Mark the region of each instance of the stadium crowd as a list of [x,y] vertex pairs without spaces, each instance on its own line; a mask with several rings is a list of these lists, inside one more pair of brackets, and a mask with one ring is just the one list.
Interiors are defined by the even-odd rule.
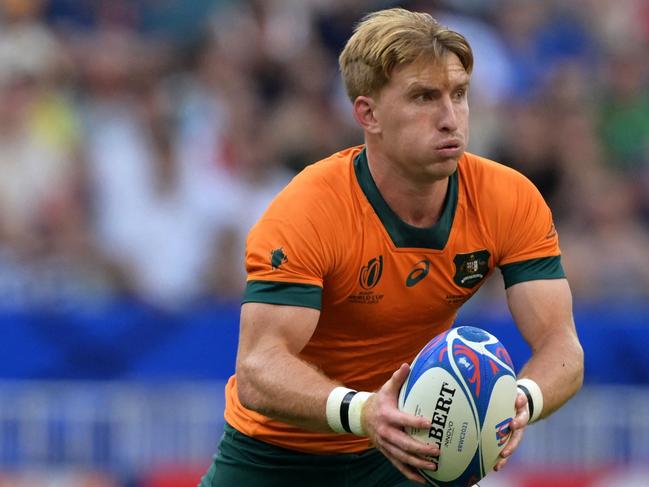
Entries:
[[165,307],[184,306],[199,299],[238,299],[244,285],[243,253],[246,233],[273,196],[302,168],[337,150],[362,142],[337,71],[337,55],[361,13],[394,5],[425,11],[467,36],[477,56],[471,91],[472,126],[470,150],[517,168],[535,182],[552,208],[560,236],[566,270],[577,300],[649,298],[649,3],[642,0],[547,0],[430,1],[326,0],[165,0],[0,0],[0,306],[47,304],[68,300],[90,302],[126,295]]

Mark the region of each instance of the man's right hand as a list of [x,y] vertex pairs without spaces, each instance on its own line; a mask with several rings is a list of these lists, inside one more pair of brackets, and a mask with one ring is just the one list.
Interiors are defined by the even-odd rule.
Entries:
[[376,447],[380,451],[389,459],[391,463],[409,479],[422,484],[426,484],[426,480],[415,470],[419,469],[436,470],[436,465],[426,458],[439,455],[439,448],[435,445],[428,445],[414,439],[403,430],[407,427],[429,429],[431,424],[429,419],[412,415],[399,411],[398,406],[398,398],[401,387],[407,378],[410,370],[408,364],[403,364],[379,390],[367,400],[364,406],[362,418],[363,429]]

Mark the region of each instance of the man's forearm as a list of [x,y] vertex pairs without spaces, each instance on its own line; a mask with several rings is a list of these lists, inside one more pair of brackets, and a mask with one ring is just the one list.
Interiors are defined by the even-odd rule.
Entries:
[[543,409],[541,413],[542,418],[550,415],[576,394],[581,387],[583,380],[583,351],[576,336],[570,332],[565,335],[550,337],[533,351],[532,357],[520,372],[519,378],[527,377],[535,381],[541,389],[543,396]]
[[340,384],[328,378],[316,368],[283,350],[270,349],[261,354],[257,354],[239,362],[237,366],[237,379],[239,398],[245,407],[270,417],[311,430],[322,431],[331,431],[326,419],[326,404],[328,396],[332,389]]

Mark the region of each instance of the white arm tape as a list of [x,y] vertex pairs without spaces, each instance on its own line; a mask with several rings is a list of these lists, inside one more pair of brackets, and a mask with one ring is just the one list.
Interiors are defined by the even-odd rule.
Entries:
[[373,395],[372,393],[366,392],[358,392],[352,399],[348,413],[350,430],[354,434],[360,436],[367,436],[362,426],[362,422],[361,422],[363,407],[368,398]]
[[536,382],[528,378],[518,379],[517,383],[518,389],[525,394],[528,400],[528,408],[530,415],[529,423],[532,423],[539,418],[543,409],[543,397],[541,389]]
[[357,391],[343,387],[336,387],[331,392],[328,397],[326,405],[326,414],[327,422],[333,431],[341,433],[347,432],[344,428],[341,419],[341,405],[343,400],[348,393],[354,393]]
[[333,431],[341,433],[352,433],[359,436],[364,436],[365,432],[363,431],[361,418],[364,404],[372,394],[368,392],[358,392],[352,389],[341,387],[335,387],[328,396],[326,407],[326,414],[327,422]]

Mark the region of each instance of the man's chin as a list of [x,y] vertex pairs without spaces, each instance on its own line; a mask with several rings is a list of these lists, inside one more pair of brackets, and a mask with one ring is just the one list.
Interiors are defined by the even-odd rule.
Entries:
[[435,163],[431,166],[429,166],[429,172],[432,177],[433,175],[435,179],[439,179],[451,176],[457,169],[459,157],[452,157],[450,158],[442,159]]

